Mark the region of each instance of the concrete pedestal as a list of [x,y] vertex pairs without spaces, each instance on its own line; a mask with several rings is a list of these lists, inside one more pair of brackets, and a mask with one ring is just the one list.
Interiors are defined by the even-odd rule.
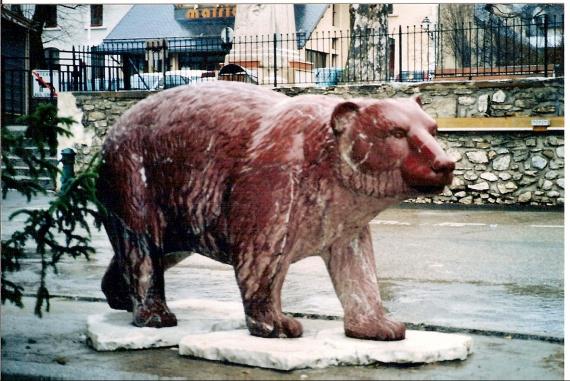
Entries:
[[404,341],[386,342],[353,339],[345,336],[342,321],[305,320],[303,337],[295,339],[267,339],[251,336],[245,328],[245,319],[241,303],[189,299],[168,303],[171,309],[178,317],[178,326],[168,328],[141,328],[133,326],[131,312],[113,311],[103,314],[89,316],[87,322],[87,334],[92,347],[99,351],[109,351],[121,349],[139,349],[159,347],[179,346],[179,353],[184,356],[193,356],[198,358],[280,370],[288,370],[304,368],[321,368],[338,365],[365,365],[375,363],[427,363],[450,360],[466,359],[472,350],[472,339],[464,335],[408,330]]
[[189,299],[167,303],[178,319],[178,326],[166,328],[143,328],[132,326],[132,313],[121,311],[113,311],[103,314],[89,316],[87,320],[87,335],[92,347],[99,351],[111,351],[121,349],[139,349],[159,347],[177,346],[181,338],[189,334],[193,334],[245,328],[245,319],[241,303],[221,302]]
[[407,330],[405,340],[394,342],[382,342],[347,338],[344,334],[342,323],[338,322],[337,328],[306,332],[300,339],[266,339],[250,336],[247,330],[237,330],[184,336],[179,345],[179,354],[206,359],[280,370],[288,370],[304,368],[321,368],[338,365],[365,365],[375,363],[427,363],[450,360],[466,359],[472,350],[472,339],[466,335]]

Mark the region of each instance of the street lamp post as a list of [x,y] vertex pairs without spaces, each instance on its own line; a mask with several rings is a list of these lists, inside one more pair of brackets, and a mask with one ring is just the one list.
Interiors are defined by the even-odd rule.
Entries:
[[[432,76],[435,71],[435,59],[431,60],[430,59],[430,52],[431,42],[434,37],[434,31],[430,30],[431,21],[427,15],[421,22],[421,30],[427,34],[427,51],[428,73],[428,80],[432,80]],[[431,55],[435,58],[435,52]]]

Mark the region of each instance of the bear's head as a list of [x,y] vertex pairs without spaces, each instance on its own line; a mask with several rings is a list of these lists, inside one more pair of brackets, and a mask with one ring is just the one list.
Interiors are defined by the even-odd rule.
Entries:
[[336,106],[331,117],[331,125],[338,144],[341,167],[340,175],[345,183],[356,191],[378,197],[407,197],[419,194],[436,194],[441,192],[445,186],[451,183],[455,164],[442,149],[436,140],[437,124],[421,107],[421,99],[417,96],[409,99],[363,100],[345,101]]

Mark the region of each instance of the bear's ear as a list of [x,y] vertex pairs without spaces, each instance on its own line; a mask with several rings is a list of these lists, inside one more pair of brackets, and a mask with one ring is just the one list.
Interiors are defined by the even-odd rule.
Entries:
[[346,101],[341,103],[336,106],[332,113],[331,120],[331,126],[336,136],[340,135],[354,119],[358,113],[359,109],[358,105],[350,101]]
[[420,108],[424,108],[422,106],[421,96],[419,94],[417,95],[412,96],[412,100],[417,103],[420,107]]

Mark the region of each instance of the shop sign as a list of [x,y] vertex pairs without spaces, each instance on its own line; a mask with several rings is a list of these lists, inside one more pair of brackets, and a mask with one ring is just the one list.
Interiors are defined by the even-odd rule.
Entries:
[[50,82],[50,70],[36,69],[32,71],[32,96],[35,98],[48,98],[51,96],[57,96],[57,90],[55,90],[59,88],[59,71],[55,70],[52,70],[52,79]]
[[237,5],[224,4],[214,5],[201,4],[195,5],[187,5],[175,5],[175,18],[178,20],[188,20],[207,19],[228,18],[235,17]]

